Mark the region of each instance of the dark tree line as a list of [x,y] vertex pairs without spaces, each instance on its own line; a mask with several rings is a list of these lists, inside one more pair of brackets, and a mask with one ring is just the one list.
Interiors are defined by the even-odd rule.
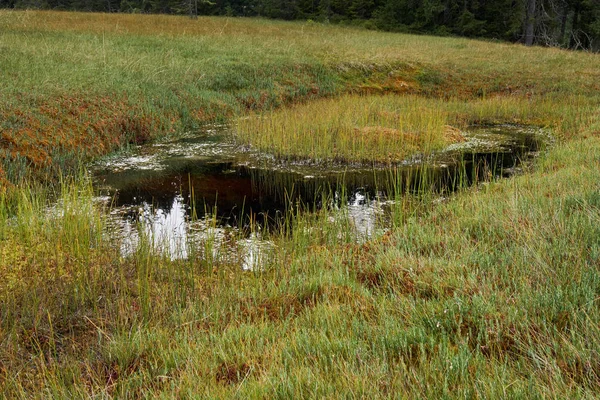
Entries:
[[30,8],[114,12],[164,13],[198,15],[255,16],[291,20],[299,19],[362,25],[368,28],[395,31],[490,38],[534,44],[582,49],[600,50],[600,0],[209,0],[0,0],[0,8]]

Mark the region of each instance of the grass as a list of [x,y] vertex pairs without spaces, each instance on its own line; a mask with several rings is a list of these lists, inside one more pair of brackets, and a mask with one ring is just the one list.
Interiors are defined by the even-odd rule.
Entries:
[[357,246],[342,220],[332,223],[325,212],[298,220],[292,239],[276,238],[277,250],[261,272],[239,272],[239,265],[194,258],[184,261],[170,261],[142,246],[132,257],[118,258],[103,233],[103,211],[88,212],[92,202],[85,187],[66,185],[59,202],[66,211],[53,214],[43,213],[44,196],[35,190],[26,199],[3,199],[2,209],[14,217],[3,220],[2,295],[2,389],[8,397],[27,397],[35,393],[52,397],[195,395],[210,393],[212,397],[328,397],[347,396],[385,397],[402,390],[408,397],[443,396],[591,397],[598,389],[598,279],[600,202],[598,194],[600,138],[593,137],[553,149],[539,161],[536,172],[458,195],[449,202],[399,214],[392,232]]
[[347,161],[399,161],[417,153],[438,150],[454,142],[465,140],[459,132],[446,124],[448,118],[438,109],[428,107],[430,102],[425,98],[401,96],[371,96],[365,97],[345,96],[340,98],[315,101],[292,109],[279,110],[240,120],[237,125],[236,138],[267,152],[275,152],[278,157],[306,157],[316,160],[331,159]]
[[596,55],[460,39],[391,34],[298,22],[292,23],[250,19],[202,18],[194,20],[176,16],[96,14],[56,12],[18,12],[1,10],[0,63],[0,109],[2,136],[0,140],[0,178],[5,183],[17,183],[29,175],[51,181],[59,171],[71,171],[80,162],[128,145],[175,132],[194,129],[207,122],[227,120],[248,111],[265,110],[344,92],[372,93],[411,93],[466,100],[492,96],[542,98],[553,96],[560,100],[567,96],[594,96],[600,88]]
[[279,158],[345,162],[387,163],[401,161],[420,153],[429,153],[441,150],[451,144],[464,141],[461,131],[472,125],[486,125],[507,123],[551,126],[555,135],[566,137],[574,135],[581,118],[594,118],[595,103],[586,97],[569,95],[565,97],[544,96],[536,99],[513,96],[493,96],[488,98],[469,100],[432,98],[414,95],[347,95],[335,98],[316,100],[303,105],[266,112],[255,113],[237,120],[233,136],[241,143],[275,155]]
[[[205,18],[195,21],[174,17],[1,11],[0,16],[0,129],[5,184],[0,192],[0,396],[8,398],[98,398],[157,397],[270,398],[351,397],[595,398],[600,386],[600,185],[600,73],[597,55],[457,39],[390,34],[310,24],[256,20]],[[529,173],[465,190],[441,202],[403,198],[395,206],[389,232],[357,245],[344,218],[331,219],[327,211],[297,216],[290,235],[272,237],[276,249],[262,270],[241,272],[239,262],[223,258],[206,259],[199,250],[186,260],[170,260],[147,243],[130,256],[121,256],[116,239],[107,236],[107,211],[94,204],[91,182],[79,174],[48,187],[36,179],[78,167],[78,161],[209,121],[242,116],[241,127],[270,122],[302,132],[302,118],[314,109],[314,124],[347,129],[374,126],[396,129],[396,119],[367,112],[366,101],[376,113],[408,109],[410,131],[483,123],[510,122],[546,126],[556,138],[556,144],[536,160]],[[262,139],[257,130],[245,140],[258,146]],[[264,149],[291,155],[266,141]],[[365,157],[380,157],[377,143]],[[318,100],[347,92],[355,95]],[[345,114],[345,104],[359,111]]]

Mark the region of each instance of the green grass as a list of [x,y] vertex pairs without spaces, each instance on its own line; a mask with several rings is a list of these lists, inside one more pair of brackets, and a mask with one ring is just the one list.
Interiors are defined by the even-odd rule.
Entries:
[[16,183],[33,173],[34,177],[51,180],[62,171],[76,170],[78,163],[133,143],[139,143],[174,132],[195,129],[207,122],[227,120],[250,111],[265,110],[344,92],[373,93],[411,93],[466,100],[497,95],[537,100],[551,95],[561,100],[569,96],[595,96],[600,88],[597,55],[461,39],[391,34],[317,24],[232,18],[201,18],[194,20],[176,16],[96,14],[56,12],[18,12],[2,10],[0,14],[0,65],[0,116],[2,135],[0,142],[0,181]]
[[321,161],[381,163],[398,162],[420,153],[429,153],[441,150],[451,144],[465,140],[460,131],[466,129],[471,125],[514,124],[535,125],[552,128],[553,134],[562,138],[573,136],[582,124],[580,118],[594,119],[595,101],[585,97],[572,95],[558,97],[550,95],[531,99],[513,96],[495,96],[483,99],[443,99],[411,95],[349,95],[328,99],[316,100],[306,104],[272,111],[255,113],[237,120],[233,135],[238,142],[285,159],[305,159]]
[[[456,39],[380,33],[320,25],[257,20],[205,18],[193,21],[178,17],[1,11],[0,16],[0,123],[4,178],[17,185],[0,188],[0,398],[174,398],[324,398],[455,397],[484,398],[595,398],[600,387],[600,114],[598,55]],[[118,254],[119,241],[106,235],[108,212],[93,203],[93,189],[84,175],[46,186],[35,180],[79,167],[78,161],[206,122],[246,116],[297,128],[302,140],[311,140],[302,122],[303,113],[317,105],[315,124],[353,129],[356,122],[331,119],[342,103],[357,107],[355,118],[370,126],[364,100],[377,103],[376,111],[409,108],[411,129],[507,122],[545,126],[556,138],[555,144],[536,160],[526,174],[464,190],[443,201],[404,197],[394,206],[390,232],[357,245],[346,220],[322,212],[296,216],[290,236],[274,236],[275,251],[261,271],[241,272],[239,263],[192,252],[190,259],[173,261],[142,244],[131,257]],[[366,94],[372,97],[332,97],[347,92]],[[385,117],[372,122],[396,130]],[[248,142],[261,146],[258,128]],[[423,126],[414,109],[425,110]],[[376,145],[366,157],[380,157]],[[292,106],[269,113],[271,107]],[[58,199],[51,213],[45,208]]]
[[278,157],[296,158],[305,157],[313,160],[376,161],[399,161],[420,152],[428,152],[439,150],[452,143],[464,140],[461,134],[448,125],[448,119],[439,108],[431,107],[428,99],[412,96],[345,96],[340,98],[314,101],[304,105],[240,119],[237,124],[236,135],[238,139],[266,152],[274,152]]
[[120,397],[211,393],[215,397],[324,397],[351,396],[384,397],[400,391],[409,397],[450,396],[534,396],[572,398],[592,396],[598,388],[599,295],[600,217],[600,139],[574,140],[542,157],[532,174],[490,184],[454,197],[445,204],[403,209],[390,233],[361,245],[355,244],[343,220],[331,223],[326,212],[297,220],[293,239],[275,238],[277,250],[262,272],[241,273],[238,265],[194,258],[187,261],[170,261],[142,246],[134,256],[120,259],[111,249],[112,243],[103,235],[103,211],[89,212],[90,200],[86,187],[66,185],[59,198],[67,211],[54,216],[43,213],[44,196],[35,190],[22,199],[2,200],[2,209],[15,217],[2,219],[2,262],[2,389],[10,397],[45,393],[50,397],[85,397],[97,394]]

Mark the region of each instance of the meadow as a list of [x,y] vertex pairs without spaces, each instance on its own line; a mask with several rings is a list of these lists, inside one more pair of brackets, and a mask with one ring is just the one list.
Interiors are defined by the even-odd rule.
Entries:
[[[7,398],[387,398],[391,397],[548,398],[595,398],[600,382],[600,55],[463,39],[384,33],[312,23],[230,18],[186,18],[169,16],[0,11],[0,396]],[[474,124],[513,123],[545,127],[555,140],[521,175],[466,188],[441,201],[431,196],[403,196],[395,204],[388,232],[358,244],[344,219],[331,219],[327,210],[295,217],[293,233],[272,237],[276,250],[261,270],[241,272],[239,265],[194,255],[185,260],[173,260],[142,244],[131,256],[120,255],[115,240],[106,234],[109,210],[96,205],[91,181],[82,170],[85,163],[107,153],[216,122],[231,122],[237,141],[283,157],[384,162],[460,140],[459,130]]]

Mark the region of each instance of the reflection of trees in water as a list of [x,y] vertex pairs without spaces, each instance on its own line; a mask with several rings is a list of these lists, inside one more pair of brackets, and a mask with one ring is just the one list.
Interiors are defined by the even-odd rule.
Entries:
[[454,157],[443,164],[437,165],[422,164],[410,166],[396,166],[385,169],[379,169],[356,171],[306,178],[298,174],[272,170],[249,169],[253,190],[263,196],[267,195],[279,202],[300,201],[305,204],[313,204],[319,202],[325,197],[330,197],[336,194],[345,193],[347,201],[358,190],[372,198],[379,196],[389,197],[408,192],[416,193],[423,192],[451,192],[462,186],[467,186],[477,182],[504,175],[506,171],[518,165],[525,151],[509,150],[511,151],[479,153],[465,153]]
[[221,223],[237,226],[246,224],[251,215],[259,224],[268,220],[272,222],[285,215],[290,208],[308,210],[325,205],[348,203],[357,192],[369,199],[384,197],[391,198],[407,192],[447,192],[504,174],[507,169],[514,168],[527,152],[539,150],[540,141],[532,135],[514,136],[511,147],[500,151],[446,154],[442,164],[440,159],[409,166],[399,165],[385,169],[351,170],[344,173],[323,173],[313,177],[306,177],[299,173],[274,169],[263,169],[237,165],[233,162],[210,162],[181,164],[168,172],[148,171],[144,174],[138,171],[138,180],[129,174],[116,199],[116,206],[151,204],[155,210],[171,210],[175,196],[181,196],[188,218],[193,208],[198,219],[215,211]]

